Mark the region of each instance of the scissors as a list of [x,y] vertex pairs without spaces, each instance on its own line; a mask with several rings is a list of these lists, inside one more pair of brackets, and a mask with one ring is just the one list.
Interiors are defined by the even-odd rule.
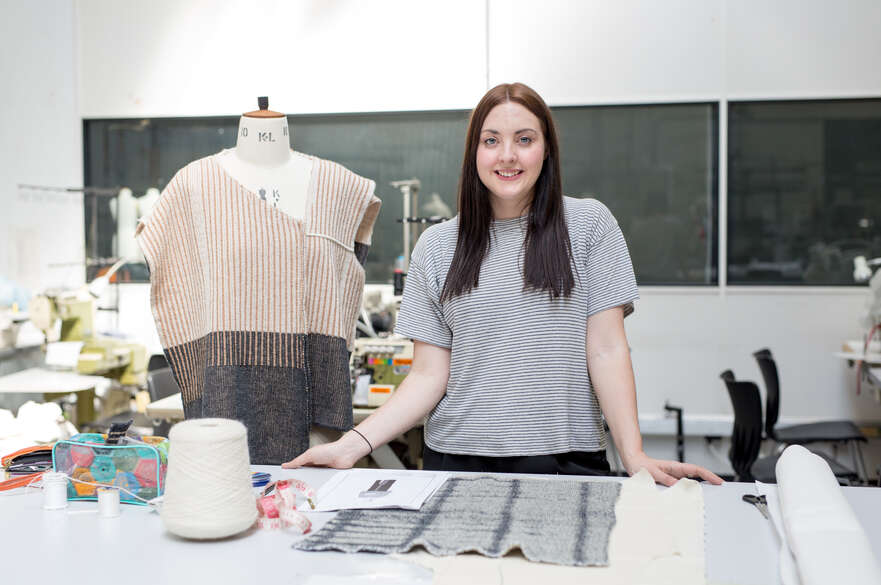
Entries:
[[766,519],[771,519],[768,512],[767,501],[765,495],[746,494],[742,496],[742,500],[755,506]]

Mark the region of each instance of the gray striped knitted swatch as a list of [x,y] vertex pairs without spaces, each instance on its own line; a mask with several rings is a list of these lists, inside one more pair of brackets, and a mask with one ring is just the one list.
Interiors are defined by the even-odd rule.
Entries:
[[294,548],[306,551],[337,550],[347,552],[403,553],[421,545],[431,554],[443,556],[472,551],[491,557],[499,557],[518,547],[528,560],[566,565],[608,565],[608,542],[615,519],[614,507],[620,491],[619,482],[527,479],[465,478],[450,478],[419,511],[397,510],[344,510],[315,534],[294,544]]

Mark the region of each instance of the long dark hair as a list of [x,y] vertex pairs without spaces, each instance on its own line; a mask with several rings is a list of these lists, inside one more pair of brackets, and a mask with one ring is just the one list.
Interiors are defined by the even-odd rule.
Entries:
[[466,136],[465,149],[458,189],[458,237],[457,244],[441,297],[442,301],[467,293],[478,286],[481,265],[489,245],[489,232],[493,214],[488,190],[479,178],[476,157],[481,131],[485,120],[491,110],[502,103],[513,102],[523,106],[539,119],[546,146],[546,157],[536,183],[528,214],[523,273],[524,289],[546,290],[551,299],[570,296],[575,283],[571,268],[571,245],[564,217],[558,139],[550,110],[542,98],[531,88],[521,83],[499,84],[487,92],[472,112]]

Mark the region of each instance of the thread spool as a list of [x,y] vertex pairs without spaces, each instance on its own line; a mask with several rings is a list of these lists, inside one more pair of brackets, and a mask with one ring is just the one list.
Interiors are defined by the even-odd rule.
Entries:
[[68,483],[67,476],[63,473],[51,471],[47,471],[42,474],[43,494],[43,509],[48,510],[58,510],[67,508],[67,489]]
[[114,518],[120,516],[120,497],[119,492],[116,488],[101,487],[97,489],[98,500],[99,516],[102,518]]
[[217,418],[187,420],[171,428],[165,493],[160,514],[166,529],[175,535],[193,539],[216,539],[234,535],[247,529],[255,523],[258,514],[255,495],[252,488],[246,429],[239,421]]

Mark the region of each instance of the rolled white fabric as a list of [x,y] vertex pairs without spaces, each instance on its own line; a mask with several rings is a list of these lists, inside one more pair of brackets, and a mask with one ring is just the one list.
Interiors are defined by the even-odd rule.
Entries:
[[161,511],[162,520],[167,530],[179,536],[196,539],[213,539],[227,537],[248,529],[257,520],[257,510],[251,479],[246,428],[239,421],[217,418],[205,418],[181,422],[171,428],[165,493]]
[[845,498],[828,464],[820,457],[800,446],[794,445],[787,448],[777,462],[776,473],[781,510],[788,543],[796,562],[802,585],[827,585],[837,583],[852,585],[878,585],[881,581],[881,567],[874,555],[866,535]]

